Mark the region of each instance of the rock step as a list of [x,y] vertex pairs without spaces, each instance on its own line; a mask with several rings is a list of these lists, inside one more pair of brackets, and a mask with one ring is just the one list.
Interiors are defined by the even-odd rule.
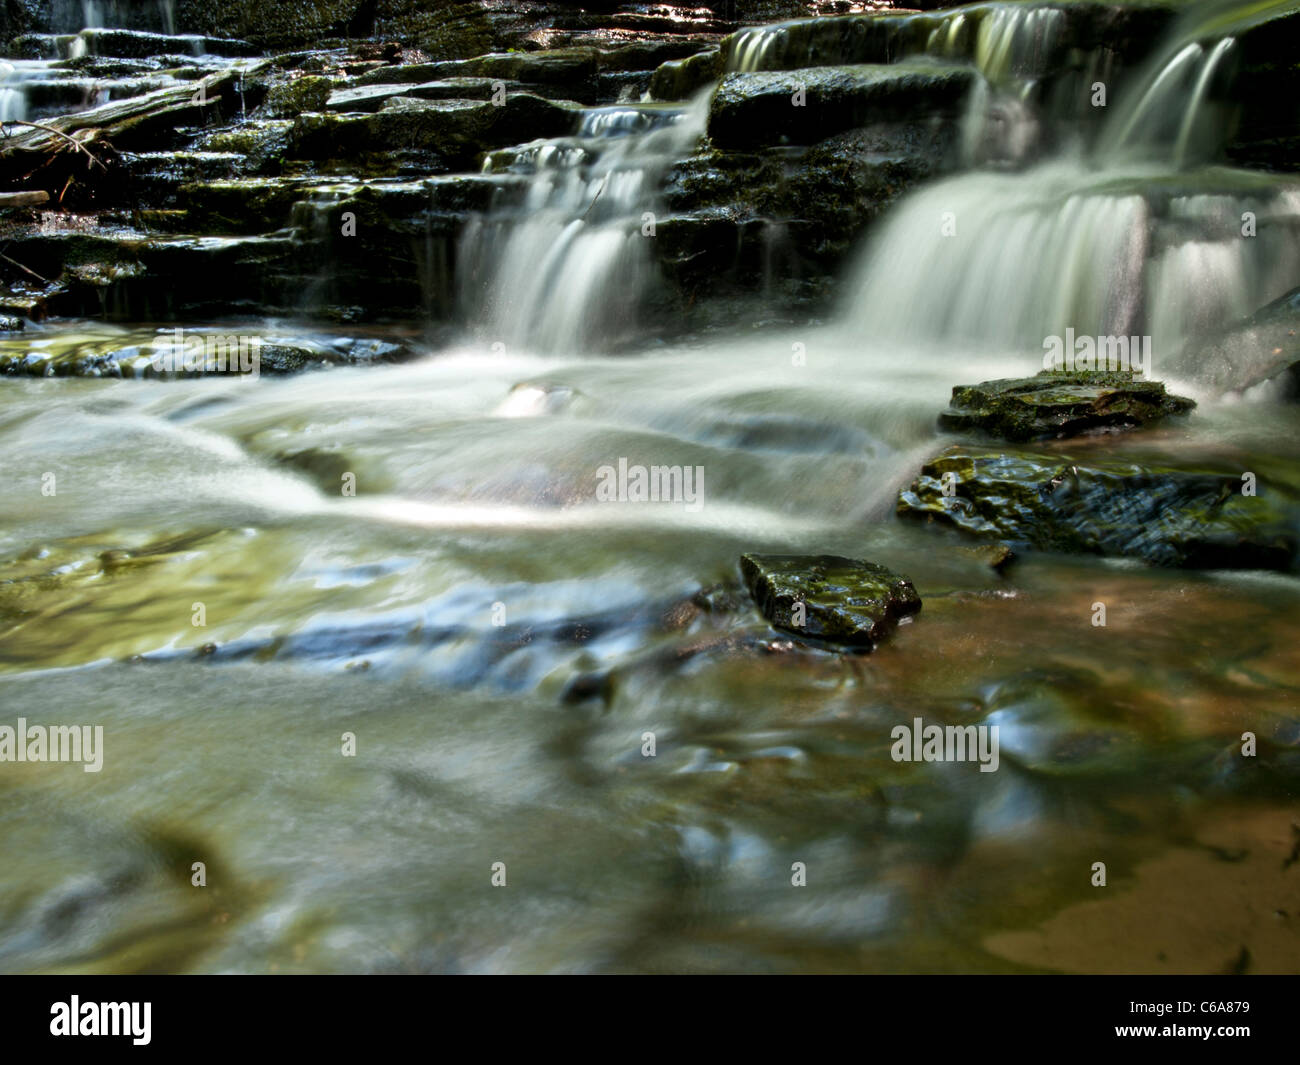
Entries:
[[737,73],[726,75],[712,99],[707,130],[715,146],[722,149],[745,149],[789,143],[807,145],[870,123],[909,122],[960,117],[963,103],[978,78],[970,67],[904,63],[889,65],[811,67],[792,72]]
[[484,153],[535,138],[558,137],[573,132],[582,109],[574,102],[549,100],[531,93],[514,93],[500,107],[486,100],[390,98],[374,113],[305,113],[298,117],[289,133],[285,157],[311,161],[324,172],[343,170],[352,173],[386,172],[393,176],[462,171],[475,168]]
[[[853,15],[801,19],[739,30],[723,40],[721,47],[727,70],[791,70],[824,65],[889,63],[899,58],[925,56],[974,61],[979,47],[993,44],[999,31],[1010,31],[1013,23],[1035,11],[1056,12],[1057,32],[1049,35],[1038,26],[1032,49],[1016,57],[1018,68],[1027,76],[1039,77],[1077,64],[1079,57],[1103,46],[1123,63],[1144,58],[1152,44],[1175,17],[1181,5],[1172,0],[1135,3],[1093,0],[1063,4],[1052,0],[1012,5],[981,3],[963,5],[928,13],[887,11]],[[1015,42],[1009,36],[999,43],[1009,49]]]
[[247,41],[190,34],[172,35],[120,29],[85,29],[74,35],[29,34],[16,37],[9,43],[6,53],[9,58],[54,60],[90,56],[121,59],[138,59],[167,56],[208,56],[230,58],[245,58],[261,55],[261,49]]

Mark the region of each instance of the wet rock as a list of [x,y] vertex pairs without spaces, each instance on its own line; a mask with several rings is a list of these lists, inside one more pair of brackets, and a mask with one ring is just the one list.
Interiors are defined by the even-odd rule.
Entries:
[[900,493],[897,510],[903,517],[933,520],[975,536],[999,540],[1014,547],[1129,557],[1155,565],[1194,568],[1255,568],[1287,570],[1295,565],[1300,534],[1300,492],[1281,469],[1262,478],[1256,495],[1243,495],[1242,470],[1195,462],[1139,461],[1110,455],[976,448],[961,445],[950,448],[924,466],[916,481]]
[[1172,415],[1185,414],[1196,406],[1193,400],[1168,394],[1163,383],[1144,379],[1129,371],[1044,371],[1033,377],[992,381],[953,389],[950,409],[939,416],[940,428],[956,431],[977,430],[997,438],[1017,442],[1053,437],[1069,437],[1089,432],[1138,428]]
[[887,66],[815,67],[796,71],[729,74],[721,83],[711,103],[708,132],[717,147],[743,149],[784,143],[812,144],[871,121],[930,121],[945,114],[957,115],[977,76],[967,67],[901,63]]
[[1232,88],[1235,122],[1226,153],[1235,165],[1294,173],[1300,166],[1300,70],[1294,58],[1300,50],[1300,12],[1290,5],[1261,6],[1254,15],[1250,25],[1234,34],[1238,55],[1236,73]]
[[1016,554],[1005,544],[988,544],[975,547],[961,548],[962,553],[986,565],[997,573],[1003,573],[1017,558]]
[[1180,357],[1185,363],[1196,367],[1199,382],[1217,392],[1240,392],[1272,380],[1281,391],[1279,398],[1286,398],[1288,369],[1300,356],[1300,287],[1273,301],[1242,320],[1230,323],[1190,344]]
[[725,73],[725,61],[719,49],[710,49],[682,59],[671,60],[664,63],[656,69],[650,80],[649,91],[654,99],[666,101],[680,101],[718,81]]
[[398,97],[432,100],[456,99],[467,100],[489,100],[494,92],[494,80],[486,78],[457,77],[428,81],[366,84],[341,89],[330,94],[324,108],[318,107],[314,110],[326,109],[337,112],[372,112],[380,110],[388,100]]
[[274,86],[268,91],[262,109],[271,118],[291,118],[303,113],[324,110],[333,91],[334,83],[332,79],[317,75],[307,75]]
[[[875,12],[838,18],[798,18],[776,25],[744,28],[725,39],[721,47],[729,69],[776,71],[824,65],[883,63],[924,51],[933,36],[946,41],[948,56],[972,61],[988,39],[983,22],[996,14],[999,5],[969,4],[921,17],[911,12]],[[1080,55],[1103,48],[1124,63],[1146,56],[1152,41],[1174,19],[1174,4],[1082,2],[1051,6],[1062,14],[1061,33],[1053,40],[1041,37],[1027,54],[1014,57],[1023,74],[1040,77],[1070,67]],[[948,5],[932,0],[907,5],[927,10]]]
[[0,374],[48,377],[180,378],[237,372],[241,340],[252,367],[251,352],[256,352],[256,372],[279,375],[337,366],[404,362],[414,354],[405,344],[376,338],[300,336],[238,336],[245,327],[233,326],[184,331],[186,343],[197,337],[206,342],[202,357],[172,368],[159,360],[168,354],[172,336],[168,333],[126,344],[109,339],[85,340],[73,336],[58,340],[0,341]]
[[388,100],[383,110],[373,114],[305,114],[298,118],[290,136],[289,154],[296,159],[312,160],[324,165],[343,163],[346,169],[385,173],[410,173],[474,168],[480,156],[490,150],[537,137],[560,136],[572,131],[577,119],[576,109],[531,94],[519,93],[507,97],[503,107],[488,102],[461,100],[420,100],[398,97]]
[[854,647],[869,648],[890,633],[901,620],[919,612],[922,603],[910,580],[873,563],[836,556],[785,556],[748,554],[741,556],[741,568],[746,583],[760,610],[774,626],[801,636]]
[[[198,143],[201,151],[223,155],[236,154],[239,160],[235,168],[236,173],[255,175],[271,175],[280,173],[284,169],[285,156],[289,146],[293,122],[287,119],[275,120],[256,119],[200,136]],[[185,153],[175,153],[177,165],[184,162]],[[219,175],[196,174],[195,179]]]
[[[809,147],[775,147],[746,151],[721,151],[710,147],[672,166],[667,176],[664,199],[674,213],[661,222],[654,248],[666,273],[696,309],[731,291],[740,296],[759,294],[778,313],[805,313],[829,309],[842,265],[861,240],[864,229],[904,193],[954,164],[960,126],[955,116],[937,123],[871,122],[866,127],[835,135]],[[790,281],[778,290],[773,278]]]
[[[135,59],[159,56],[209,55],[235,58],[258,56],[261,50],[251,42],[229,38],[220,38],[189,34],[172,35],[124,29],[92,28],[83,30],[74,38],[82,44],[86,55],[110,58]],[[58,50],[66,54],[68,50],[65,45]]]

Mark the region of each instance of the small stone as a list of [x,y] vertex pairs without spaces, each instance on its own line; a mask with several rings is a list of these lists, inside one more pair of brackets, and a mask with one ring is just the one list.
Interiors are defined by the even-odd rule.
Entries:
[[776,627],[799,636],[857,647],[870,647],[891,632],[901,620],[921,610],[921,600],[910,580],[873,563],[838,556],[766,555],[746,554],[741,557],[741,567],[747,586],[764,616]]

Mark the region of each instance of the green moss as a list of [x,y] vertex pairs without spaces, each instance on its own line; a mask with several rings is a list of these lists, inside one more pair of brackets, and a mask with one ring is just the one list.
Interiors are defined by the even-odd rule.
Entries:
[[279,118],[291,118],[303,113],[323,111],[334,87],[333,80],[325,76],[308,75],[275,85],[268,92],[263,108],[267,115]]

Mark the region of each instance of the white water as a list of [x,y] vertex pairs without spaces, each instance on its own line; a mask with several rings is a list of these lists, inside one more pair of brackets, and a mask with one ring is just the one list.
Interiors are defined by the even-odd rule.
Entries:
[[[1292,288],[1300,272],[1300,184],[1219,168],[1187,169],[1214,157],[1222,145],[1228,121],[1212,90],[1217,78],[1228,76],[1236,43],[1227,31],[1200,39],[1224,8],[1220,3],[1188,14],[1141,75],[1126,83],[1091,155],[1072,148],[1050,162],[1012,175],[975,171],[940,183],[909,196],[874,236],[851,283],[846,317],[863,336],[1040,353],[1046,337],[1065,335],[1151,335],[1157,362],[1176,363],[1187,338],[1245,315]],[[975,99],[967,130],[967,157],[978,157],[986,134],[979,121],[997,79],[1012,75],[1051,27],[1018,12],[1003,19],[985,18],[976,51],[990,84]],[[1019,112],[1004,124],[992,162],[1012,162],[1027,150],[1036,132],[1032,112]]]
[[458,284],[469,318],[481,323],[484,338],[515,348],[554,351],[588,350],[622,340],[632,333],[643,296],[655,278],[649,246],[661,178],[671,162],[689,153],[704,131],[707,95],[681,107],[635,106],[593,109],[584,114],[576,137],[535,143],[525,156],[534,171],[522,195],[469,225],[461,241]]

